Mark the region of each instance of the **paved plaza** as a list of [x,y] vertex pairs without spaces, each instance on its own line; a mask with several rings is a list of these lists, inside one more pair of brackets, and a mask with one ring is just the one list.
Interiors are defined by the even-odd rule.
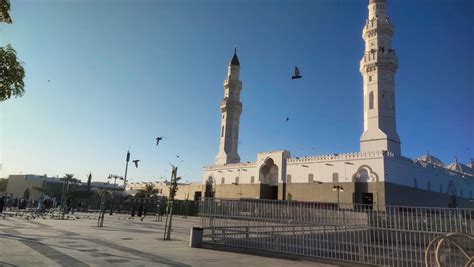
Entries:
[[0,217],[0,266],[273,266],[335,266],[330,264],[301,260],[292,260],[206,249],[192,248],[188,247],[190,229],[194,226],[198,226],[200,222],[198,217],[189,217],[185,219],[180,216],[175,216],[173,222],[172,241],[163,241],[164,221],[156,221],[155,217],[147,217],[142,221],[136,218],[132,220],[126,215],[106,215],[103,228],[98,228],[96,215],[82,213],[77,213],[73,216],[80,218],[73,220],[62,220],[37,218],[28,220],[24,217]]

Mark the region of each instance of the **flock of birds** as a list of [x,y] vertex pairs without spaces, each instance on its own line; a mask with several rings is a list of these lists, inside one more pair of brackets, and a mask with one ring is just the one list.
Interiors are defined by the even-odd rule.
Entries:
[[[23,211],[15,210],[17,211],[12,211],[0,213],[0,217],[4,220],[7,218],[11,218],[22,219],[29,221],[29,220],[42,219],[61,219],[62,215],[58,210],[51,210],[44,212],[39,212],[35,210],[31,210]],[[100,213],[91,213],[89,214],[82,214],[79,216],[73,214],[69,215],[65,214],[62,219],[67,220],[97,220]],[[139,217],[126,216],[116,218],[120,221],[132,221],[136,219],[142,221],[144,220],[145,216]]]
[[[9,218],[15,218],[28,220],[41,219],[60,219],[61,217],[61,213],[57,210],[52,210],[44,212],[39,212],[36,210],[31,210],[21,211],[17,210],[15,211],[5,212],[7,211],[2,212],[1,216],[4,220],[8,217]],[[80,216],[70,215],[64,215],[64,219],[71,220],[77,220],[82,218]]]

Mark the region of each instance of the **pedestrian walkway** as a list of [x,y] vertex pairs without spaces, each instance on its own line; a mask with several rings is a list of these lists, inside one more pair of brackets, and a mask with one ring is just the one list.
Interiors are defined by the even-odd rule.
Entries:
[[0,266],[227,266],[336,266],[327,264],[301,260],[290,260],[206,249],[188,248],[189,233],[192,226],[199,225],[199,218],[193,217],[183,218],[175,215],[173,222],[172,241],[163,241],[164,222],[155,221],[155,217],[147,217],[142,221],[136,218],[132,220],[127,215],[106,215],[103,229],[97,227],[96,217],[89,214],[75,213],[75,220],[35,219],[14,218],[12,217],[0,218]]

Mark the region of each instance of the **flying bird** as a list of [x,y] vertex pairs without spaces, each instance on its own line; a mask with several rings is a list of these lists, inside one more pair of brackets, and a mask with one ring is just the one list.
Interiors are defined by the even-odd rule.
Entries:
[[141,160],[134,160],[132,161],[135,165],[137,169],[138,167],[138,162]]
[[178,158],[180,158],[180,156],[178,155],[175,156]]
[[157,137],[156,140],[156,145],[158,146],[160,141],[163,140],[164,137]]
[[301,77],[300,72],[297,66],[295,66],[294,75],[293,77],[292,75],[292,79],[297,79],[302,78],[302,75]]
[[51,80],[48,80],[48,82],[51,82]]
[[288,122],[289,121],[289,117],[286,117],[285,122]]

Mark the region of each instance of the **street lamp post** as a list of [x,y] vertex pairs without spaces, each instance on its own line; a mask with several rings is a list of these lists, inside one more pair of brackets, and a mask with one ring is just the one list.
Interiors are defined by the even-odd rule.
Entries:
[[333,187],[333,191],[337,191],[337,201],[338,207],[339,209],[340,201],[340,192],[343,192],[344,190],[342,186],[338,185],[334,185]]
[[113,213],[114,197],[115,190],[116,186],[116,181],[117,179],[124,180],[124,177],[116,175],[112,175],[110,173],[107,179],[114,179],[114,182],[112,194],[112,200],[110,209],[110,213],[108,214],[112,215]]

